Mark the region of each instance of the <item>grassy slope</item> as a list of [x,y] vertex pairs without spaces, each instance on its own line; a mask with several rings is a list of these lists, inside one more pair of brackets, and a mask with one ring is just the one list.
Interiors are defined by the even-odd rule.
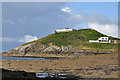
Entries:
[[[118,44],[104,43],[105,44],[101,43],[88,43],[89,40],[96,40],[100,37],[105,37],[108,35],[104,35],[100,33],[95,30],[89,29],[80,29],[80,30],[68,32],[63,32],[55,34],[51,34],[47,36],[36,41],[34,42],[37,42],[38,46],[40,44],[44,44],[53,43],[54,45],[61,46],[73,45],[74,47],[84,49],[95,49],[99,50],[98,49],[106,50],[110,50],[117,49],[118,48]],[[118,39],[117,38],[109,37],[109,39],[114,40]],[[114,47],[115,44],[115,49]]]

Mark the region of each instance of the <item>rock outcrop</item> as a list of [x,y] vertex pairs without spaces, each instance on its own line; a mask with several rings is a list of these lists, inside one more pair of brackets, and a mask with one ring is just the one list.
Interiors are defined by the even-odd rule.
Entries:
[[22,45],[13,49],[7,53],[14,55],[15,55],[19,56],[17,55],[24,56],[27,54],[32,53],[46,53],[59,54],[63,53],[64,54],[70,53],[71,54],[80,54],[78,55],[87,54],[100,54],[98,53],[102,54],[101,53],[105,54],[103,53],[108,53],[110,52],[105,52],[101,51],[103,52],[96,50],[98,51],[95,51],[91,50],[93,51],[82,49],[77,49],[72,46],[71,45],[58,47],[59,46],[54,45],[51,43],[47,45],[44,44],[38,45],[35,43],[29,43],[31,44]]
[[68,53],[75,54],[81,54],[79,55],[86,54],[96,54],[103,53],[107,53],[107,52],[93,51],[87,50],[83,49],[85,50],[81,49],[76,49],[72,46],[71,45],[58,47],[59,46],[54,45],[51,43],[47,45],[43,44],[39,45],[39,46],[35,43],[32,43],[28,44],[17,47],[7,53],[9,53],[14,55],[18,55],[23,56],[32,52],[33,53],[47,53],[58,54],[63,53],[64,54]]
[[23,46],[24,45],[20,46],[19,46],[15,48],[8,52],[8,53],[20,55],[24,55],[30,51],[31,50],[35,49],[36,45],[35,47],[35,43],[30,43],[32,44],[28,44]]
[[71,51],[73,47],[71,46],[72,45],[59,47],[52,44],[46,45],[41,45],[37,46],[36,43],[30,43],[32,44],[23,45],[15,48],[8,52],[9,53],[11,54],[24,55],[28,54],[29,52],[40,53],[40,52],[45,53],[51,53],[56,54],[63,53],[67,53]]

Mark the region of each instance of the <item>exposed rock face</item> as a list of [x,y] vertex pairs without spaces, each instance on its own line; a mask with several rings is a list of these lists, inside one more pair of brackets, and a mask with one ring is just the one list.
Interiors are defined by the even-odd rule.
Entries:
[[61,48],[57,46],[53,45],[53,46],[48,47],[41,52],[49,53],[52,53],[57,54],[61,52]]
[[70,45],[68,46],[62,46],[61,49],[63,53],[66,53],[71,52],[72,48],[74,48]]
[[18,55],[25,55],[31,53],[29,52],[38,53],[50,53],[57,54],[64,53],[65,55],[65,53],[80,54],[91,54],[94,53],[92,54],[98,53],[102,53],[98,51],[92,51],[80,49],[74,49],[72,45],[71,47],[71,45],[58,47],[58,46],[51,44],[53,43],[46,45],[40,44],[42,45],[37,46],[36,43],[32,43],[30,44],[29,44],[22,46],[17,47],[10,51],[8,52],[15,55],[17,54]]
[[8,52],[12,54],[24,55],[28,52],[33,49],[35,49],[36,45],[35,47],[35,43],[30,43],[32,44],[28,44],[23,46],[19,46],[15,48],[10,51]]
[[58,54],[59,53],[67,53],[71,51],[72,50],[72,46],[71,45],[67,46],[65,46],[59,47],[54,45],[50,45],[49,47],[44,50],[43,51],[43,52],[50,53]]
[[36,52],[39,53],[37,52],[48,53],[58,54],[61,53],[67,53],[71,51],[72,50],[72,46],[68,45],[70,46],[65,46],[59,47],[51,44],[47,45],[42,45],[38,46],[37,47],[35,43],[31,43],[33,44],[28,44],[24,46],[20,46],[13,49],[14,50],[9,51],[9,53],[14,54],[21,55],[25,55],[30,52],[33,51],[31,52]]

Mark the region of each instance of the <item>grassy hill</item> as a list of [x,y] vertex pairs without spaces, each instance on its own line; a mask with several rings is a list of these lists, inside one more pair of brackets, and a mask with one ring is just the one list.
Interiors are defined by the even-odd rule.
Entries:
[[[105,35],[95,30],[91,29],[80,29],[80,30],[68,32],[64,32],[53,34],[51,34],[47,36],[36,41],[33,41],[37,43],[37,45],[44,44],[52,43],[57,46],[66,46],[71,45],[76,48],[85,49],[98,49],[109,50],[107,49],[111,50],[116,49],[118,48],[118,44],[106,43],[90,43],[87,41],[92,40],[96,40],[100,37],[107,37],[107,35]],[[118,38],[116,38],[108,36],[110,38],[108,39],[114,40],[118,40]]]

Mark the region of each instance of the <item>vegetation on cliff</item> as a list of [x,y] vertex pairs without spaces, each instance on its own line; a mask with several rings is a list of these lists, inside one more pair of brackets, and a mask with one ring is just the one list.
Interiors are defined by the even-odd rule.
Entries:
[[[32,42],[36,42],[37,44],[38,45],[43,44],[47,44],[52,43],[57,46],[65,46],[72,45],[74,47],[82,49],[105,49],[109,50],[107,49],[111,50],[116,49],[118,48],[118,44],[106,43],[89,43],[89,40],[96,40],[100,37],[109,37],[110,40],[118,40],[118,38],[116,38],[109,36],[103,34],[95,30],[91,29],[82,29],[78,30],[69,32],[63,32],[55,34],[51,34],[38,40]],[[29,44],[28,42],[27,44]]]
[[[108,43],[89,43],[89,40],[96,40],[101,37],[107,37],[107,35],[105,35],[95,30],[91,29],[79,29],[81,30],[77,30],[68,32],[63,32],[51,34],[47,36],[37,40],[24,44],[15,48],[8,52],[10,53],[14,55],[14,54],[17,55],[15,54],[22,55],[26,55],[27,53],[31,54],[29,53],[54,53],[52,54],[67,53],[80,54],[84,53],[87,54],[91,53],[95,54],[102,53],[109,53],[117,51],[120,45],[120,44]],[[120,39],[116,38],[108,36],[110,40],[118,40]]]

